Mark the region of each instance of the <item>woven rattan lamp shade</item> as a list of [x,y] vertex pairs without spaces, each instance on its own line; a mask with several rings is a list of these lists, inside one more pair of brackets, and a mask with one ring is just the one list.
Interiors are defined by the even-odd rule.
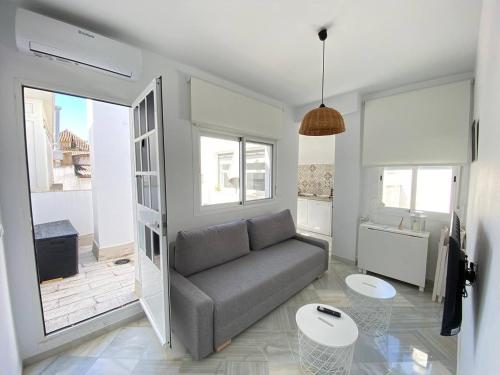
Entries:
[[304,117],[299,130],[299,134],[309,136],[323,136],[339,134],[345,131],[345,127],[343,117],[337,110],[324,106],[309,111]]

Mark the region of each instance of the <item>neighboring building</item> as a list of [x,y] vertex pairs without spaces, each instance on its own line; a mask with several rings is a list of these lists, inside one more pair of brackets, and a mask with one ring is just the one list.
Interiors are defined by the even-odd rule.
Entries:
[[25,88],[25,107],[26,141],[29,169],[30,189],[34,193],[57,191],[84,190],[91,190],[91,163],[89,143],[68,130],[60,131],[59,114],[62,109],[55,105],[55,94],[47,91]]
[[59,149],[62,154],[62,159],[57,163],[61,166],[73,166],[75,176],[79,178],[91,178],[91,172],[90,149],[88,142],[77,136],[68,130],[65,130],[60,133],[59,140]]
[[54,94],[49,92],[39,90],[25,89],[25,113],[27,154],[28,158],[30,187],[32,192],[50,191],[54,181],[53,168],[53,151],[54,129]]

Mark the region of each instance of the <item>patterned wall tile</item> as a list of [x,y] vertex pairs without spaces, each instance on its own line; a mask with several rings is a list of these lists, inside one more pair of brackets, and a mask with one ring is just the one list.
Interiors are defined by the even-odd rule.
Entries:
[[322,195],[330,195],[334,186],[333,182],[334,170],[334,166],[331,164],[307,164],[307,165],[298,165],[298,187],[299,193]]

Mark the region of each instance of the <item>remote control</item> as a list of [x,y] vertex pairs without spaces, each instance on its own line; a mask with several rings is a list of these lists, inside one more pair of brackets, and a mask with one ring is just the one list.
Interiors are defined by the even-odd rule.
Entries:
[[332,310],[321,306],[317,306],[317,311],[333,316],[339,318],[341,317],[341,313],[337,311]]

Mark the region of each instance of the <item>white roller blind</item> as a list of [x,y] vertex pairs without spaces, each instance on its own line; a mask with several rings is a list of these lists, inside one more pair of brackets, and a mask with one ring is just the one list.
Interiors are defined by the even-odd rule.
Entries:
[[283,110],[271,105],[212,84],[193,77],[191,79],[191,121],[196,124],[219,127],[236,130],[240,133],[245,134],[255,135],[268,138],[278,139],[282,137],[283,119]]
[[458,82],[369,100],[365,102],[363,148],[363,166],[387,165],[463,164],[468,162],[468,150],[471,91],[471,80]]

